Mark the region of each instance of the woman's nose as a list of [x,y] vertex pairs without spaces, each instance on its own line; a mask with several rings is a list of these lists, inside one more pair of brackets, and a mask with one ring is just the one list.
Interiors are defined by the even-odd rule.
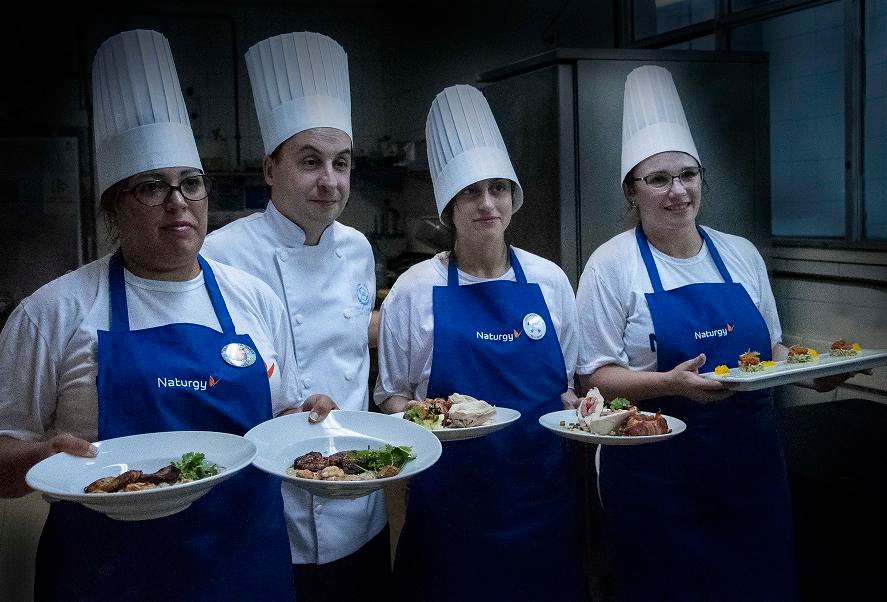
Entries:
[[187,201],[182,194],[180,189],[174,187],[170,192],[163,206],[168,209],[166,210],[182,208],[188,205]]
[[678,196],[682,195],[686,193],[686,188],[679,177],[674,177],[669,187],[669,193]]

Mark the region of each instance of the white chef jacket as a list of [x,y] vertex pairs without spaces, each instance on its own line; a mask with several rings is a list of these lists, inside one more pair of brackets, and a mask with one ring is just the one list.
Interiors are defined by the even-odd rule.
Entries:
[[[110,309],[108,275],[109,255],[50,282],[22,301],[9,318],[0,337],[0,435],[35,441],[64,431],[91,442],[98,438],[96,373],[97,369],[97,331],[110,329]],[[209,261],[237,332],[251,337],[264,361],[278,366],[269,379],[274,415],[296,405],[297,375],[291,349],[290,333],[282,304],[266,284],[239,270]],[[221,331],[204,283],[203,273],[188,281],[156,281],[138,277],[124,269],[130,329],[137,330],[184,322],[202,325]],[[185,380],[195,376],[182,375]]]
[[[317,246],[306,246],[304,232],[269,202],[266,211],[239,219],[210,234],[204,244],[201,254],[244,270],[264,280],[285,304],[290,323],[295,360],[299,371],[298,397],[300,401],[315,393],[327,394],[344,410],[367,410],[369,359],[367,332],[375,297],[375,264],[370,244],[360,232],[336,221],[324,231]],[[338,500],[316,497],[288,483],[282,487],[294,564],[328,563],[353,553],[383,529],[387,521],[383,492],[352,500]]]
[[[612,364],[640,371],[655,371],[657,367],[657,353],[650,350],[649,336],[653,331],[653,323],[644,294],[654,292],[635,237],[635,228],[614,237],[597,248],[590,257],[581,276],[577,292],[577,303],[582,341],[577,373],[590,374],[603,365]],[[772,346],[781,341],[782,333],[776,306],[763,259],[752,243],[741,237],[720,232],[703,226],[717,249],[734,282],[742,284],[767,324]],[[695,256],[688,258],[674,258],[663,253],[650,244],[650,248],[664,288],[668,290],[695,283],[723,283],[706,243]]]
[[[374,392],[374,400],[378,405],[393,394],[413,399],[426,398],[432,365],[434,333],[433,286],[447,286],[447,253],[444,252],[413,266],[398,278],[382,305],[379,347],[379,375]],[[513,248],[529,283],[538,283],[549,311],[565,361],[564,391],[572,387],[573,376],[578,356],[580,340],[577,330],[577,316],[574,294],[568,279],[561,268],[550,261],[520,249]],[[495,280],[515,281],[514,269],[510,269],[498,278],[491,279],[479,278],[458,270],[460,286]]]

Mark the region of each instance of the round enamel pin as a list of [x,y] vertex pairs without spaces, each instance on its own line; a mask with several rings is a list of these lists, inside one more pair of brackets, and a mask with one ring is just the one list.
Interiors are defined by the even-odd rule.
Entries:
[[366,305],[369,303],[370,297],[369,291],[366,285],[362,283],[357,285],[356,293],[358,302],[362,305]]
[[221,351],[221,355],[223,360],[230,365],[237,367],[247,367],[252,365],[256,361],[257,357],[256,352],[250,347],[241,343],[231,343],[224,346]]
[[539,315],[535,313],[528,313],[523,319],[523,329],[530,338],[534,340],[538,340],[544,337],[547,329],[544,319]]

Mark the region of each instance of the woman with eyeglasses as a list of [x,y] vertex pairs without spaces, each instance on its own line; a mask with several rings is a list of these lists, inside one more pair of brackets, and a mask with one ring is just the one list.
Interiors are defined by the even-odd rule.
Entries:
[[[32,465],[60,451],[86,457],[97,454],[90,442],[149,432],[203,430],[237,434],[296,406],[295,365],[284,306],[266,284],[243,272],[198,256],[206,231],[210,178],[203,174],[168,43],[160,33],[141,30],[114,35],[99,48],[93,66],[93,82],[97,185],[101,206],[118,237],[119,250],[47,284],[19,304],[0,336],[0,495],[11,497],[29,492],[23,476]],[[289,549],[279,481],[249,466],[177,514],[152,520],[118,521],[71,502],[52,502],[38,550],[34,596],[39,600],[91,600],[112,597],[129,600],[247,600],[251,599],[290,600],[294,597]],[[317,397],[300,407],[328,411],[329,398]],[[209,387],[170,386],[176,381],[208,381]]]
[[661,67],[645,66],[631,71],[625,85],[621,184],[630,208],[637,213],[637,226],[610,239],[593,252],[580,278],[577,300],[583,344],[577,371],[583,391],[596,386],[606,400],[625,396],[643,410],[675,416],[687,422],[687,431],[665,442],[630,447],[600,446],[598,489],[609,529],[617,600],[790,600],[796,598],[791,513],[786,472],[769,390],[734,394],[722,384],[699,376],[720,364],[735,365],[741,353],[758,350],[761,361],[785,357],[780,324],[764,261],[749,240],[696,224],[704,195],[704,171],[670,73]]

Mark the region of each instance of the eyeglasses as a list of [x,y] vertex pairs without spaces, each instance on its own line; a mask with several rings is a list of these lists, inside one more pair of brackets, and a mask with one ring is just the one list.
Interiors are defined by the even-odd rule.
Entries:
[[700,167],[696,168],[688,168],[684,169],[677,175],[673,175],[666,171],[657,171],[640,178],[634,178],[630,181],[634,182],[643,180],[647,185],[656,190],[661,191],[666,191],[671,187],[674,179],[679,179],[683,186],[688,187],[697,185],[704,175],[705,168]]
[[141,182],[129,189],[123,188],[120,192],[131,192],[137,201],[144,205],[152,207],[162,205],[168,200],[174,190],[179,191],[186,200],[193,202],[201,201],[207,198],[212,188],[212,180],[208,175],[198,174],[189,176],[182,180],[179,185],[175,186],[163,180],[150,180]]

